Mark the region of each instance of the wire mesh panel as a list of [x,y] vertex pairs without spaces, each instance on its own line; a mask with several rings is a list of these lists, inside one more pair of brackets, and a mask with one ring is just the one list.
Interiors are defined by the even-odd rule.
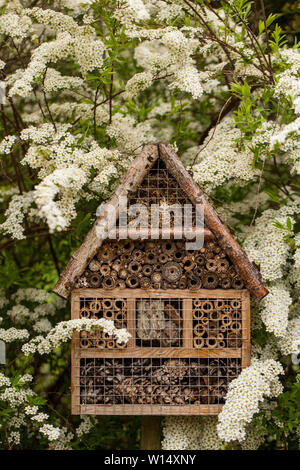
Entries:
[[[141,204],[147,208],[149,215],[146,225],[148,227],[151,219],[150,214],[154,216],[155,206],[165,207],[175,205],[182,207],[185,205],[191,205],[191,210],[189,216],[189,226],[195,226],[196,222],[196,212],[185,192],[176,180],[170,173],[161,159],[158,159],[152,168],[148,172],[135,194],[128,200],[128,207]],[[170,216],[171,227],[176,226],[178,222],[172,213]],[[163,220],[163,209],[160,212],[160,217],[157,226],[162,226]],[[152,222],[154,218],[152,216]]]
[[229,384],[249,362],[249,293],[245,290],[201,290],[194,292],[185,290],[101,289],[78,289],[72,293],[72,317],[107,318],[115,320],[117,327],[126,327],[132,336],[127,344],[119,347],[113,338],[105,338],[100,331],[75,333],[72,343],[72,411],[76,414],[149,414],[165,415],[172,414],[214,414],[220,412]]
[[[101,318],[113,321],[116,328],[127,328],[127,300],[121,298],[102,297],[98,298],[80,298],[80,318],[102,319]],[[80,348],[83,349],[95,348],[100,349],[113,349],[115,348],[122,349],[128,346],[124,343],[119,343],[110,335],[97,329],[88,332],[84,330],[80,332]]]

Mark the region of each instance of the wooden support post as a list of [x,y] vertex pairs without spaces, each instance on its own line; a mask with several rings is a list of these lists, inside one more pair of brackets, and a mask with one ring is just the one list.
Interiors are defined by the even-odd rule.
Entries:
[[141,416],[141,450],[161,450],[161,416]]

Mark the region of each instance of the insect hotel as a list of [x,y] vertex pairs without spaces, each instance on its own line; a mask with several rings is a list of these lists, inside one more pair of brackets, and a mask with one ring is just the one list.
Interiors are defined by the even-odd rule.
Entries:
[[[230,383],[250,362],[250,295],[260,300],[269,292],[262,283],[258,267],[252,263],[230,233],[171,147],[166,144],[148,144],[133,162],[109,202],[116,212],[119,222],[114,240],[107,236],[112,229],[112,218],[106,213],[100,215],[81,246],[73,255],[54,290],[59,295],[66,298],[71,294],[71,318],[105,318],[114,321],[116,328],[126,328],[132,335],[126,344],[118,344],[114,338],[97,329],[74,334],[72,342],[72,414],[127,415],[202,415],[220,413]],[[141,204],[150,211],[153,204],[166,207],[176,204],[202,208],[205,226],[197,227],[195,210],[190,213],[190,233],[203,236],[204,244],[196,249],[189,249],[185,239],[178,236],[179,228],[174,217],[167,233],[162,226],[160,219],[149,238],[150,222],[143,226],[135,237],[130,237],[130,222],[124,239],[124,226],[121,222],[125,212],[119,201],[126,197],[128,207]],[[104,226],[106,235],[100,238],[97,229]]]

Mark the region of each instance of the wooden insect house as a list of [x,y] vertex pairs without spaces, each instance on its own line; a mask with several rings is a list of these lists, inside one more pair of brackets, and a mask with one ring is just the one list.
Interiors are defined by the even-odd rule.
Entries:
[[[110,200],[120,222],[125,212],[119,201],[126,198],[128,207],[140,204],[148,210],[153,206],[166,207],[176,204],[203,208],[204,226],[198,227],[195,223],[195,213],[191,211],[190,230],[195,236],[200,233],[204,238],[204,244],[198,250],[187,249],[186,240],[178,237],[179,228],[174,217],[167,233],[159,222],[149,238],[150,222],[140,228],[138,236],[130,238],[130,223],[124,240],[124,223],[117,226],[115,239],[106,236],[112,229],[112,218],[107,214],[101,214],[81,246],[73,255],[54,290],[59,295],[65,298],[71,293],[71,318],[104,318],[113,320],[117,328],[125,328],[132,334],[127,344],[118,344],[112,337],[97,330],[75,333],[72,342],[72,410],[73,414],[142,415],[186,415],[217,414],[221,410],[229,383],[250,363],[250,294],[259,300],[269,293],[262,283],[258,267],[252,263],[230,233],[171,147],[166,144],[148,144],[134,161]],[[105,227],[106,237],[99,238],[98,225]]]

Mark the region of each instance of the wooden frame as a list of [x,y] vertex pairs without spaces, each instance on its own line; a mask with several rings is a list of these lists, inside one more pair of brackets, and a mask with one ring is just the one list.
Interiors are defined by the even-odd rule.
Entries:
[[[106,405],[98,404],[86,405],[80,404],[80,359],[87,358],[213,358],[241,358],[241,368],[247,367],[250,362],[250,298],[248,290],[224,290],[220,289],[212,290],[201,289],[196,291],[187,290],[121,289],[77,289],[72,292],[71,307],[71,313],[72,319],[78,319],[80,315],[80,299],[89,298],[122,298],[127,299],[128,310],[127,327],[132,336],[129,341],[126,348],[122,349],[99,350],[95,349],[79,349],[79,333],[74,334],[72,340],[72,354],[71,358],[72,378],[72,414],[124,415],[198,415],[217,414],[222,410],[222,405],[209,404],[191,405],[165,405],[155,404],[147,405],[134,404]],[[194,299],[240,299],[242,315],[242,348],[197,349],[193,348],[192,333],[188,336],[186,332],[192,332],[192,301]],[[137,347],[135,340],[136,321],[135,314],[135,305],[136,299],[148,299],[182,299],[183,310],[182,308],[183,331],[182,346],[178,347],[161,347],[157,348],[149,347]]]

